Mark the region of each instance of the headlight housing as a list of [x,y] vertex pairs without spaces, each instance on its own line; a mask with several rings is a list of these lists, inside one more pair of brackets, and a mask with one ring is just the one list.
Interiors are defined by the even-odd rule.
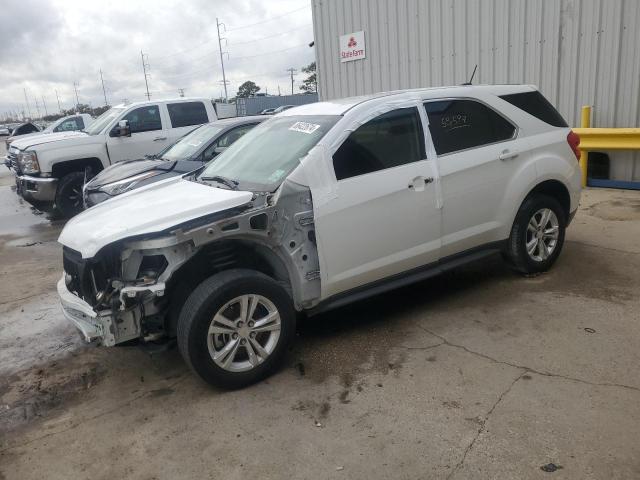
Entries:
[[101,186],[98,190],[111,196],[119,195],[133,189],[137,184],[146,179],[162,173],[158,171],[149,171]]
[[22,172],[28,174],[39,173],[40,169],[38,161],[36,151],[26,151],[18,154],[17,156],[17,160],[20,165]]

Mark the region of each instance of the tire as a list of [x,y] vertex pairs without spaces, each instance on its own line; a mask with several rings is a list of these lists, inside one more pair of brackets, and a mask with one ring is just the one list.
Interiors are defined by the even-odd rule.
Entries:
[[[281,363],[295,333],[296,316],[292,301],[287,292],[270,277],[252,270],[234,269],[215,274],[200,284],[189,296],[181,311],[177,328],[178,347],[183,357],[192,370],[209,384],[228,389],[235,389],[250,385],[270,375]],[[248,298],[247,305],[256,304],[252,318],[242,314],[241,304],[243,298]],[[255,331],[248,327],[252,322],[254,328],[273,329],[268,331]],[[215,333],[209,333],[210,326]],[[257,326],[260,321],[265,326]],[[279,330],[275,329],[279,321]],[[225,356],[225,349],[229,354]]]
[[59,181],[56,193],[55,202],[55,208],[59,215],[65,218],[69,218],[74,216],[83,210],[83,197],[82,188],[85,176],[84,172],[73,172],[66,175]]
[[[564,243],[566,224],[566,214],[558,201],[552,197],[542,194],[533,194],[525,199],[518,212],[514,221],[505,253],[505,257],[517,271],[526,274],[533,274],[547,271],[556,261],[562,249]],[[543,217],[548,211],[553,212],[547,217]],[[545,224],[540,226],[540,222]]]

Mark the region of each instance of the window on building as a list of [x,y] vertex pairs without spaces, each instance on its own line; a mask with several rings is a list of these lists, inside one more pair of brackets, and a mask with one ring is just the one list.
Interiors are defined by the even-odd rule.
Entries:
[[443,100],[424,103],[428,115],[430,131],[437,154],[441,155],[470,148],[478,147],[512,138],[515,132],[515,127],[503,117],[490,108],[479,102],[471,100]]
[[171,122],[173,128],[188,126],[198,125],[209,122],[205,106],[202,102],[180,102],[182,103],[167,104],[167,106]]
[[373,119],[361,126],[351,134],[333,155],[333,162],[336,178],[340,180],[418,161],[425,158],[424,137],[422,126],[417,108],[413,107],[390,111]]

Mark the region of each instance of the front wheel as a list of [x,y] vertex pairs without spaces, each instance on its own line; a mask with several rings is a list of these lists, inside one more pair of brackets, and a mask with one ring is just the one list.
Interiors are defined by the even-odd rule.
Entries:
[[552,197],[542,194],[533,194],[524,201],[517,214],[511,232],[506,251],[506,256],[515,269],[526,274],[538,273],[548,270],[556,260],[560,253],[564,243],[566,224],[566,216],[559,202]]
[[218,273],[201,283],[190,295],[182,308],[178,322],[177,334],[179,350],[193,371],[210,384],[226,388],[240,388],[256,382],[271,374],[280,364],[295,333],[295,313],[291,299],[286,291],[270,277],[254,271],[237,269]]
[[82,190],[85,176],[83,172],[72,172],[61,178],[58,184],[55,200],[55,208],[60,215],[65,218],[70,218],[77,214],[83,210],[83,194]]

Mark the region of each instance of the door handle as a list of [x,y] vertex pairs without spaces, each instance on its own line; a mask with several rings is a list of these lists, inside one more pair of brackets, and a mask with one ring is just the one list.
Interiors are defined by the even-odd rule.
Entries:
[[503,161],[506,160],[510,159],[515,158],[518,156],[518,152],[506,150],[504,150],[499,154],[498,158]]
[[418,176],[413,179],[408,185],[409,190],[410,189],[415,189],[415,191],[421,191],[424,189],[425,185],[432,183],[435,179],[432,177],[428,177]]
[[157,137],[152,141],[163,141],[167,139],[167,137]]

